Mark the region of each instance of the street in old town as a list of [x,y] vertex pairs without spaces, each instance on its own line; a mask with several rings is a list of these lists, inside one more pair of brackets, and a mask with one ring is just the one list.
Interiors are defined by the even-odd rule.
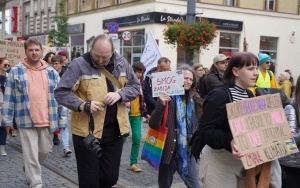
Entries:
[[[77,188],[78,186],[76,163],[71,138],[70,140],[71,148],[73,152],[70,157],[63,157],[61,144],[53,146],[53,150],[42,167],[43,173],[43,182],[45,188]],[[7,156],[0,156],[0,188],[24,188],[28,187],[25,183],[25,178],[23,170],[23,160],[21,150],[20,140],[19,137],[8,137],[6,150],[8,154]],[[123,188],[131,187],[140,188],[157,188],[157,178],[158,172],[156,171],[144,161],[140,160],[139,164],[142,170],[140,173],[135,173],[130,170],[130,162],[129,158],[131,145],[131,137],[129,136],[124,144],[120,170],[119,180],[116,187]],[[172,187],[177,188],[185,187],[177,173],[174,175],[174,181]],[[148,125],[149,124],[143,123],[141,147],[142,148]]]

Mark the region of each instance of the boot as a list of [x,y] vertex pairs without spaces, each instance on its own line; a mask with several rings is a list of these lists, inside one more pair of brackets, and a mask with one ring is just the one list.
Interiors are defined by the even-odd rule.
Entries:
[[60,141],[57,134],[54,134],[53,141],[54,146],[55,145],[59,145],[60,143]]
[[0,145],[0,155],[2,156],[6,156],[7,154],[5,150],[5,145]]

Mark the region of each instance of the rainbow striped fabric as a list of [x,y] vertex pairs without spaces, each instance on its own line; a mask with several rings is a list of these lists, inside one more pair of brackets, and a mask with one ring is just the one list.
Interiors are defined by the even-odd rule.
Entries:
[[154,169],[158,170],[159,168],[160,163],[164,147],[166,138],[167,137],[168,129],[166,126],[162,126],[157,130],[150,128],[149,128],[145,141],[144,145],[142,150],[141,159],[147,161]]

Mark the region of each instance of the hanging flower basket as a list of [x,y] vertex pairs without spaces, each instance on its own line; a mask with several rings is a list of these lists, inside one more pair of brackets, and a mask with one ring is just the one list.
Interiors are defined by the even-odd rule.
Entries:
[[214,23],[210,23],[207,19],[202,19],[199,23],[199,21],[189,24],[186,22],[179,22],[171,24],[168,24],[167,28],[163,31],[165,42],[166,44],[170,44],[179,49],[183,50],[189,54],[189,55],[193,56],[197,53],[200,53],[202,49],[206,49],[211,42],[213,41],[217,34],[216,30],[216,26]]

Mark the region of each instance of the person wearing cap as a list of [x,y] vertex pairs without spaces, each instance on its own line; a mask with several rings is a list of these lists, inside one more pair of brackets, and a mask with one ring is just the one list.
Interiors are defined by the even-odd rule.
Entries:
[[230,57],[228,57],[223,54],[219,54],[215,56],[213,60],[213,65],[212,65],[208,74],[206,78],[205,79],[205,83],[207,87],[208,92],[218,86],[223,85],[222,82],[222,78],[224,73],[227,68]]
[[256,83],[256,87],[263,88],[279,88],[276,78],[274,74],[271,70],[269,70],[272,63],[271,58],[270,56],[264,53],[260,52],[259,52],[258,56],[259,62],[258,74],[259,73]]
[[280,86],[280,88],[285,94],[288,98],[289,99],[290,99],[292,91],[292,84],[290,80],[290,74],[288,72],[285,72],[281,73],[279,78],[281,83],[283,83]]

